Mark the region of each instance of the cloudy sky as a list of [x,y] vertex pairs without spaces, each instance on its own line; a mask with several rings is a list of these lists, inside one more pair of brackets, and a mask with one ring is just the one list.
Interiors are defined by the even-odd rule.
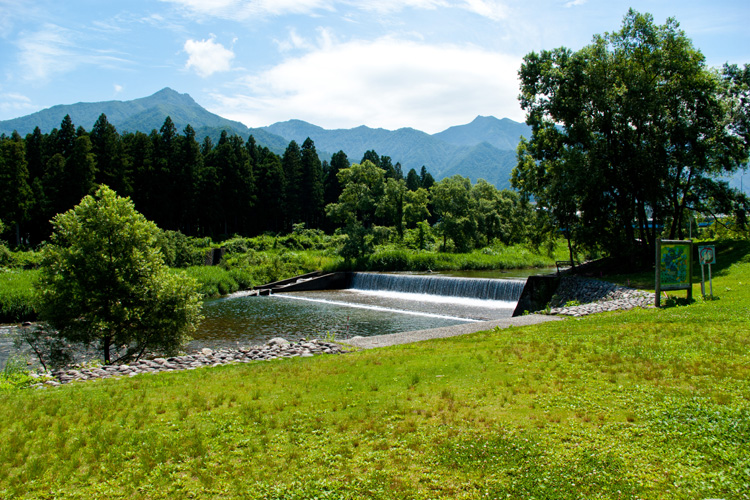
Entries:
[[629,7],[652,13],[659,25],[672,15],[713,66],[750,63],[750,3],[746,0],[648,0],[343,0],[50,0],[0,0],[0,121],[21,116],[58,104],[131,99],[147,96],[165,87],[189,94],[206,109],[253,127],[296,118],[331,129],[365,125],[390,129],[412,127],[432,133],[470,121],[479,114],[524,121],[517,100],[517,73],[522,57],[529,52],[565,46],[575,50],[589,43],[594,34],[617,30]]

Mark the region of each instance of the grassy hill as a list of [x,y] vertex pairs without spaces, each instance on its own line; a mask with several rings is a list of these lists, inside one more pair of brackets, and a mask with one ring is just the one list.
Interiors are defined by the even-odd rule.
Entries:
[[[714,285],[717,300],[661,309],[611,313],[504,331],[489,331],[467,336],[330,357],[303,358],[69,385],[54,389],[14,391],[0,398],[0,498],[214,498],[337,499],[372,498],[607,498],[747,498],[750,456],[750,243],[731,242],[720,245]],[[645,275],[618,279],[643,279]]]

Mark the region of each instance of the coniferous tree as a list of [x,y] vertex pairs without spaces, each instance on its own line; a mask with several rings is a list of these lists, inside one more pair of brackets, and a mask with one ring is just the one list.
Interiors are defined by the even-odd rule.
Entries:
[[92,150],[96,158],[97,170],[96,183],[107,185],[121,196],[128,196],[133,192],[130,183],[127,158],[124,154],[121,138],[115,127],[107,119],[106,114],[101,114],[92,128],[90,135]]
[[380,156],[380,166],[384,171],[386,179],[397,179],[396,171],[389,156]]
[[57,151],[65,158],[69,157],[72,153],[75,140],[77,136],[75,127],[69,115],[66,115],[62,120],[60,129],[56,133],[56,141]]
[[324,182],[324,201],[325,205],[337,202],[342,191],[342,187],[338,178],[338,174],[342,169],[349,168],[350,164],[346,155],[342,150],[332,155],[331,161],[328,168],[325,173]]
[[420,173],[420,187],[422,187],[429,190],[435,183],[433,176],[429,173],[424,165],[422,165]]
[[285,196],[286,202],[286,215],[288,227],[302,220],[302,206],[303,198],[302,191],[304,188],[302,181],[301,151],[296,141],[292,140],[285,151],[282,159],[282,163],[286,182],[285,186],[286,190]]
[[200,205],[200,201],[197,195],[199,173],[202,167],[203,157],[200,151],[200,147],[195,138],[195,132],[191,126],[187,125],[182,136],[178,137],[178,153],[179,175],[177,181],[177,187],[179,207],[177,211],[178,215],[178,229],[188,235],[192,234],[197,211]]
[[402,165],[398,162],[397,162],[394,167],[395,177],[396,180],[404,179],[404,173],[403,175]]
[[364,154],[360,164],[364,163],[365,161],[369,161],[373,163],[376,167],[381,167],[381,159],[379,155],[373,150],[367,150]]
[[138,210],[147,217],[151,217],[154,210],[155,202],[153,198],[158,194],[155,188],[156,181],[153,166],[153,144],[152,137],[142,132],[124,134],[122,138],[125,154],[129,159],[132,171],[132,179],[133,191],[132,198]]
[[258,215],[256,219],[256,231],[271,231],[278,232],[284,229],[285,186],[284,171],[282,165],[281,158],[266,148],[257,148],[258,159],[256,165],[257,199],[255,211]]
[[303,220],[310,227],[317,228],[321,226],[324,214],[324,191],[322,166],[313,141],[308,137],[304,142],[301,149],[302,195]]
[[29,177],[23,141],[15,131],[11,138],[4,138],[0,144],[0,212],[7,228],[15,231],[15,246],[21,245],[21,225],[27,221],[33,203],[32,192],[29,182]]
[[409,170],[406,179],[406,186],[409,191],[415,191],[421,187],[422,187],[422,183],[419,175],[414,168]]
[[72,151],[69,157],[65,160],[64,187],[63,197],[67,208],[71,208],[81,201],[83,197],[91,193],[95,185],[96,163],[92,148],[91,142],[88,135],[83,135],[75,139]]

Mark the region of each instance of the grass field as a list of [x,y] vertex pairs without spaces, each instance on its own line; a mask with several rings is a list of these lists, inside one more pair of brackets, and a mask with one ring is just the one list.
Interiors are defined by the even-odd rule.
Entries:
[[0,398],[0,498],[273,498],[277,499],[434,498],[547,498],[551,499],[668,498],[750,498],[750,271],[750,250],[746,242],[723,246],[714,278],[715,300],[656,310],[621,312],[330,357],[297,359],[67,385],[56,389],[5,391]]

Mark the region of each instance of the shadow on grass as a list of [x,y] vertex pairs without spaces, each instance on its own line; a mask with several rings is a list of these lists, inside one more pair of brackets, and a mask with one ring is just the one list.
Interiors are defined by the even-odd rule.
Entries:
[[[693,283],[701,284],[701,268],[698,258],[698,246],[714,245],[716,249],[716,263],[711,266],[713,277],[728,275],[730,266],[742,262],[750,262],[750,240],[723,240],[694,242],[694,253]],[[603,271],[591,276],[625,286],[639,289],[654,290],[655,284],[653,264],[649,269],[644,269],[632,272],[619,272],[613,269]],[[704,269],[708,281],[708,269]]]
[[[746,240],[719,240],[714,242],[706,242],[696,243],[696,252],[698,246],[709,245],[714,245],[716,248],[716,263],[711,266],[713,276],[724,276],[728,274],[728,269],[734,264],[741,262],[750,262],[750,241]],[[694,278],[697,277],[697,281],[700,282],[700,265],[696,254],[696,263],[694,269]]]

